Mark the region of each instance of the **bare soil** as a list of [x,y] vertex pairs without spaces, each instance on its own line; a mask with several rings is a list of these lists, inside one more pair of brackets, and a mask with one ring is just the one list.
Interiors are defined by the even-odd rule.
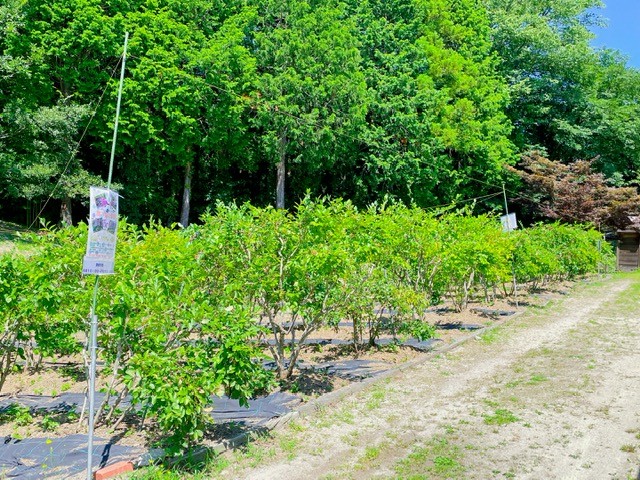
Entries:
[[623,275],[576,286],[569,295],[561,296],[546,307],[531,307],[526,312],[444,354],[426,356],[424,360],[398,372],[331,406],[318,401],[315,413],[300,418],[271,436],[254,441],[245,451],[230,452],[211,467],[206,478],[285,479],[457,478],[466,479],[639,479],[640,451],[640,276]]

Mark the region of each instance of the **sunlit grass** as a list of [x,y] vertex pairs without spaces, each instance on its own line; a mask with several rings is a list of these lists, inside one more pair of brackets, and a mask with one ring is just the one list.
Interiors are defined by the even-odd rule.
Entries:
[[466,469],[462,463],[464,455],[462,449],[458,446],[449,442],[446,438],[436,437],[430,441],[427,445],[415,448],[408,456],[396,464],[395,471],[399,478],[424,479],[436,479],[440,478],[455,479],[464,479]]

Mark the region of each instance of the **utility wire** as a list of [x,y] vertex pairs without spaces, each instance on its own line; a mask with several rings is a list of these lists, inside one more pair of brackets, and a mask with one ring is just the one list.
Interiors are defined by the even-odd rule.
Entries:
[[[505,189],[506,193],[510,193],[514,196],[516,196],[532,202],[535,203],[539,202],[539,199],[536,199],[523,194],[520,192],[514,192],[513,190]],[[469,180],[488,186],[492,187],[496,187],[496,185],[484,181],[476,178],[467,176],[465,175]],[[502,189],[502,186],[499,187]]]
[[497,192],[495,193],[489,194],[481,196],[463,199],[454,201],[444,204],[432,206],[429,206],[428,209],[434,209],[457,205],[477,201],[484,201],[493,198],[502,194],[502,192]]

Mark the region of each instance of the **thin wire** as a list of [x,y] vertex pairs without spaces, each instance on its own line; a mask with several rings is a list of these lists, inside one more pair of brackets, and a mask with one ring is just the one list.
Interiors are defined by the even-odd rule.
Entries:
[[[539,199],[535,199],[526,195],[525,195],[520,192],[515,192],[511,190],[507,189],[505,189],[505,191],[512,194],[516,197],[522,198],[531,202],[535,203],[539,202]],[[483,181],[473,177],[466,177],[469,179],[478,183],[480,183],[489,186],[494,187],[495,185]]]
[[476,201],[483,201],[498,196],[502,194],[502,192],[496,192],[498,193],[489,194],[481,196],[475,197],[454,201],[444,204],[432,206],[427,207],[430,209],[433,209],[456,205]]
[[[28,228],[30,230],[34,225],[47,206],[60,185],[63,178],[67,172],[80,147],[80,145],[86,135],[89,128],[105,95],[109,85],[107,84],[104,89],[87,124],[84,129],[80,138],[76,144],[64,168],[46,201]],[[122,59],[121,55],[109,78],[113,78]]]

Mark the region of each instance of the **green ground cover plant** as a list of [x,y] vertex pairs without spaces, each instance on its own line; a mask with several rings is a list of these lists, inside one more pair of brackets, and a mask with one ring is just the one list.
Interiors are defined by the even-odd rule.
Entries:
[[458,446],[451,444],[446,438],[438,437],[434,437],[427,445],[416,447],[407,457],[396,464],[395,470],[399,478],[425,479],[434,478],[464,478],[465,468],[461,462],[464,456],[464,452]]

